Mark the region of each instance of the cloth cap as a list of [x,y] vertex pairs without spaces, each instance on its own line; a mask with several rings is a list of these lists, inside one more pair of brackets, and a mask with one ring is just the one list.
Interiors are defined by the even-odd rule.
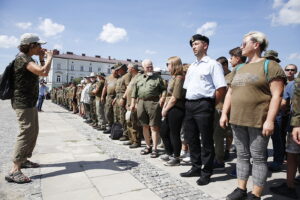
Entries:
[[263,57],[273,59],[277,62],[280,63],[281,61],[278,57],[278,52],[273,50],[270,50],[266,51]]
[[106,75],[104,73],[100,72],[96,75],[99,76],[106,77]]
[[200,40],[206,42],[209,46],[209,38],[203,35],[199,34],[195,34],[195,36],[194,34],[190,40],[190,46],[192,46],[192,43],[197,40]]
[[33,43],[46,44],[46,42],[41,40],[40,39],[36,34],[32,33],[26,33],[22,35],[20,39],[20,45],[25,45]]
[[122,68],[127,68],[126,64],[118,63],[115,65],[115,70],[118,70]]

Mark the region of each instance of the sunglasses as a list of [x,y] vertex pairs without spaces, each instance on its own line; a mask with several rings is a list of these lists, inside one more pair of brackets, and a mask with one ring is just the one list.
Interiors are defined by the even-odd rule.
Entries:
[[295,72],[295,69],[285,69],[285,71],[290,71]]
[[170,64],[171,63],[166,63],[167,68]]

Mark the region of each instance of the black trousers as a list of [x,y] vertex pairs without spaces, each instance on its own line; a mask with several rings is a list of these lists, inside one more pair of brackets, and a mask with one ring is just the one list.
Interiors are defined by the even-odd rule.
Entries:
[[215,103],[214,99],[208,98],[196,100],[187,100],[185,105],[186,111],[184,124],[185,132],[185,138],[189,144],[192,167],[200,170],[202,169],[202,175],[207,176],[212,175],[213,167],[213,162],[215,154],[214,150],[213,131],[214,114],[215,108]]
[[170,155],[174,154],[175,158],[180,156],[181,146],[181,140],[180,136],[181,128],[185,113],[184,110],[176,107],[173,107],[168,111],[167,116],[163,121],[161,125],[160,135],[165,147],[165,150],[168,155]]

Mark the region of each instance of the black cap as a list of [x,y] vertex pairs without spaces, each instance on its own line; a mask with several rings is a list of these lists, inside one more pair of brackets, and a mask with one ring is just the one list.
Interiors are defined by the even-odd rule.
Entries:
[[195,34],[195,36],[194,34],[190,40],[190,46],[192,46],[192,43],[197,40],[200,40],[206,42],[209,46],[209,38],[203,35],[199,34]]

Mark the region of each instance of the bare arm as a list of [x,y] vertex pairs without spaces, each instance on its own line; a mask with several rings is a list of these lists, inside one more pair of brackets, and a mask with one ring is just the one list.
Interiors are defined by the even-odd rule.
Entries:
[[48,51],[46,52],[47,58],[47,59],[46,63],[42,66],[39,65],[34,62],[29,62],[26,67],[26,69],[35,74],[39,76],[48,76],[49,71],[50,71],[52,59],[53,53],[52,51]]
[[230,111],[231,105],[231,101],[232,91],[231,87],[229,87],[227,92],[225,98],[222,110],[222,114],[220,120],[220,125],[222,128],[226,128],[228,125],[229,120],[228,119],[228,115]]
[[220,87],[222,88],[218,88],[215,93],[216,103],[216,105],[224,99],[226,92],[226,87]]
[[263,125],[263,129],[262,133],[264,136],[268,136],[272,134],[274,129],[274,124],[275,118],[278,112],[280,105],[281,105],[282,95],[284,87],[284,83],[282,80],[276,79],[278,80],[274,80],[268,85],[270,85],[270,89],[272,97],[270,103],[268,112],[266,120]]

